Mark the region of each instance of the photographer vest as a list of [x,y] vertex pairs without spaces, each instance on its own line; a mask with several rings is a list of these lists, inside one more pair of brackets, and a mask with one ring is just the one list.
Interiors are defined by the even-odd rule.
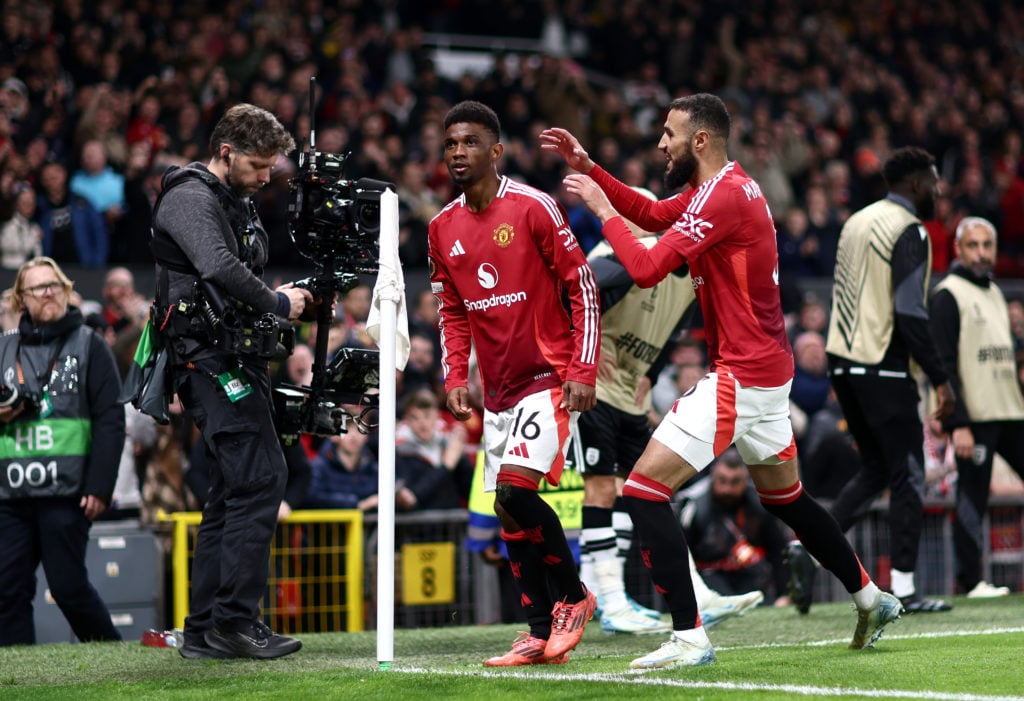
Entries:
[[[615,362],[609,379],[597,383],[597,399],[619,410],[632,415],[644,415],[651,407],[650,392],[646,396],[642,406],[638,407],[635,401],[637,383],[650,369],[684,313],[696,299],[690,276],[671,274],[652,288],[641,288],[634,284],[623,297],[601,315],[601,358],[613,358]],[[607,242],[602,241],[589,253],[588,258],[612,255],[613,251]],[[654,236],[640,239],[649,249],[658,241]]]
[[[241,261],[258,276],[262,274],[262,268],[253,264],[249,227],[262,227],[256,214],[254,205],[251,201],[245,202],[230,192],[217,177],[207,170],[195,167],[170,166],[165,174],[164,186],[153,207],[153,221],[164,197],[173,188],[190,180],[199,180],[208,186],[227,217],[237,245]],[[154,226],[152,232],[151,250],[158,265],[164,268],[191,275],[198,276],[196,269],[178,245],[166,232]]]
[[[895,322],[894,293],[892,282],[892,253],[897,242],[908,226],[917,223],[928,246],[928,271],[931,267],[931,245],[919,219],[904,207],[888,199],[883,199],[868,206],[851,216],[844,226],[839,241],[835,271],[832,308],[827,338],[826,352],[863,365],[876,365],[882,361],[890,345]],[[927,294],[929,275],[925,274],[923,292]]]
[[164,187],[154,207],[151,247],[158,267],[156,301],[153,317],[166,340],[174,364],[219,355],[223,353],[252,355],[262,358],[285,357],[293,345],[293,328],[270,313],[258,313],[209,280],[204,280],[177,242],[156,223],[162,202],[168,193],[181,184],[197,180],[206,185],[224,215],[230,235],[224,229],[223,224],[209,232],[210,236],[223,236],[230,251],[237,255],[242,265],[259,278],[263,272],[263,261],[257,241],[266,237],[252,201],[239,198],[216,177],[200,164],[196,163],[184,168],[170,167],[164,175]]
[[1000,289],[993,283],[986,287],[978,286],[958,275],[948,275],[935,289],[948,291],[956,302],[959,311],[960,329],[958,344],[958,373],[961,392],[971,423],[1024,419],[1024,405],[1018,383],[1015,357],[1006,301]]
[[15,333],[4,336],[0,342],[0,371],[6,386],[18,386],[18,391],[39,401],[44,395],[51,408],[45,417],[40,417],[37,408],[8,424],[0,424],[0,500],[54,497],[75,497],[80,495],[92,442],[92,427],[86,390],[91,328],[80,325],[64,336],[43,344],[23,344]]

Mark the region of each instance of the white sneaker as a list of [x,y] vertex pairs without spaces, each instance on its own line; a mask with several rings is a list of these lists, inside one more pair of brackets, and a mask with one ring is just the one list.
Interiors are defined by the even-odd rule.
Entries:
[[635,611],[647,617],[659,620],[661,619],[661,612],[655,609],[644,606],[635,600],[627,594],[626,597],[627,601],[633,609]]
[[662,644],[659,649],[642,657],[633,660],[630,664],[630,669],[672,669],[693,666],[700,666],[712,664],[716,661],[716,654],[711,644],[701,645],[687,642],[677,637],[674,632],[668,641]]
[[660,617],[656,620],[630,607],[614,612],[605,612],[600,621],[602,632],[611,633],[649,634],[667,632],[671,630],[670,624],[662,621]]
[[982,580],[965,596],[968,598],[994,598],[1007,596],[1011,593],[1007,586],[995,586],[983,580]]
[[702,622],[705,628],[710,628],[729,618],[742,615],[748,610],[760,604],[764,599],[764,593],[758,590],[739,595],[729,596],[717,594],[700,613]]
[[899,619],[904,610],[903,605],[899,598],[887,592],[880,592],[878,599],[872,608],[865,610],[857,609],[858,620],[854,635],[849,647],[853,649],[862,649],[873,646],[881,636],[886,625]]

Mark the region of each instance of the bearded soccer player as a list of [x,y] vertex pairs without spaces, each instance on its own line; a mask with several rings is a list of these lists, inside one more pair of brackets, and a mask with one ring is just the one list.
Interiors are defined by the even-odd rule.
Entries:
[[[666,200],[651,202],[597,166],[571,133],[554,127],[541,133],[542,149],[558,152],[578,174],[567,175],[564,183],[603,221],[603,233],[638,286],[652,286],[686,261],[703,313],[711,370],[694,388],[678,399],[657,429],[622,490],[653,582],[669,603],[674,631],[661,648],[630,663],[633,669],[673,668],[711,664],[717,658],[701,622],[688,569],[686,539],[669,503],[674,491],[734,444],[748,467],[764,507],[791,527],[812,554],[841,581],[853,598],[859,617],[850,648],[870,647],[902,610],[899,600],[875,586],[831,515],[802,489],[789,413],[789,393],[794,371],[792,351],[785,332],[778,288],[776,235],[769,207],[758,186],[737,163],[728,160],[726,146],[732,120],[722,100],[710,94],[697,94],[672,101],[659,145],[667,160],[665,180],[668,188],[690,187]],[[650,250],[633,236],[622,217],[647,230],[669,229]]]
[[[547,194],[497,174],[497,164],[503,154],[498,118],[492,109],[476,101],[457,103],[445,117],[444,159],[451,178],[463,191],[431,221],[427,238],[432,290],[438,300],[448,410],[460,421],[472,417],[467,380],[472,341],[484,387],[485,491],[495,491],[495,507],[530,630],[515,641],[509,653],[484,661],[489,667],[565,663],[596,608],[596,596],[581,583],[568,542],[555,511],[538,495],[541,478],[557,486],[563,468],[570,434],[580,412],[593,408],[600,337],[600,312],[597,288],[589,265],[570,228],[565,209]],[[563,292],[568,296],[572,317],[563,305]]]

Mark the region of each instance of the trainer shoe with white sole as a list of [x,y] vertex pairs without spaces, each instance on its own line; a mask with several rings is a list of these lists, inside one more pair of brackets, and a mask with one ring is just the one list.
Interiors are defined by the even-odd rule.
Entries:
[[655,609],[644,606],[635,600],[627,594],[626,598],[633,610],[647,617],[658,620],[661,620],[661,612]]
[[713,664],[717,658],[714,650],[710,643],[703,645],[696,644],[685,641],[678,637],[673,633],[668,641],[664,643],[656,650],[642,657],[633,660],[630,664],[630,669],[672,669]]
[[555,603],[552,612],[552,623],[551,634],[545,649],[545,656],[549,658],[557,658],[575,648],[582,638],[586,624],[593,616],[597,603],[596,595],[587,589],[584,598],[576,603],[569,603],[563,600]]
[[743,615],[746,611],[759,605],[764,599],[764,593],[758,590],[734,596],[726,596],[719,594],[700,612],[702,622],[705,628],[710,628],[731,617]]
[[887,592],[880,592],[879,599],[872,608],[865,610],[857,610],[858,620],[854,635],[849,647],[853,649],[862,649],[873,646],[876,641],[880,638],[886,625],[899,619],[904,609],[900,599]]
[[[647,617],[657,620],[661,620],[662,612],[655,609],[644,606],[627,594],[625,598],[630,607],[635,611]],[[595,610],[594,615],[599,618],[603,618],[605,606],[602,595],[597,594],[597,606]]]
[[672,628],[667,622],[663,622],[660,617],[656,620],[630,607],[616,612],[605,612],[600,621],[601,630],[607,633],[649,634],[669,632]]
[[564,664],[568,662],[569,656],[566,652],[557,658],[549,658],[545,656],[545,648],[548,641],[533,636],[527,632],[520,632],[508,653],[485,660],[483,664],[490,667],[504,667],[546,664]]
[[1007,596],[1011,593],[1008,586],[996,586],[982,580],[969,592],[966,595],[967,598],[995,598]]

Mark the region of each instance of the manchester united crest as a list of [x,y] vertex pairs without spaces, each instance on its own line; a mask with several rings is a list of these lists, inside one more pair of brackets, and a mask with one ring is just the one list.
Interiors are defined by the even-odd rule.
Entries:
[[510,224],[503,223],[494,230],[493,240],[499,247],[504,248],[508,247],[511,243],[515,236],[513,228]]

